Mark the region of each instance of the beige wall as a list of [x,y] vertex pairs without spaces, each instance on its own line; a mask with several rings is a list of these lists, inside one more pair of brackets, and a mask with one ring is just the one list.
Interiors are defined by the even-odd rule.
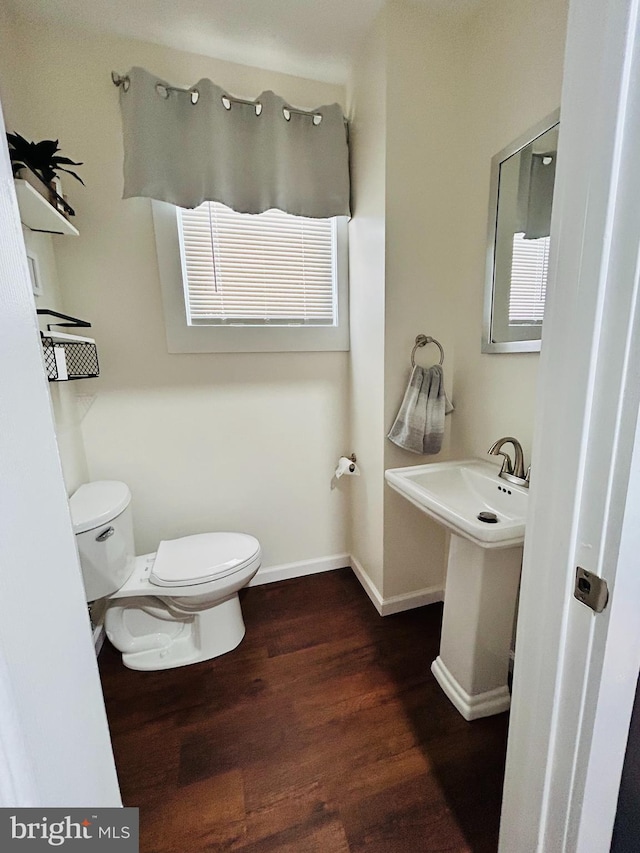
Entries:
[[384,462],[384,363],[386,134],[386,17],[383,13],[361,48],[349,89],[350,147],[352,183],[352,218],[349,229],[351,329],[350,388],[350,416],[352,445],[357,453],[361,476],[349,482],[351,500],[351,554],[356,564],[365,570],[381,597],[383,588],[383,511],[384,483],[380,475]]
[[535,410],[535,392],[539,355],[534,353],[504,354],[480,354],[480,346],[490,162],[494,154],[560,105],[568,0],[488,0],[471,20],[468,50],[468,81],[464,113],[467,118],[466,149],[462,160],[463,182],[461,193],[464,203],[459,205],[459,227],[465,236],[457,267],[460,304],[465,306],[456,325],[456,357],[454,381],[459,405],[454,425],[454,441],[466,455],[481,456],[499,436],[514,435],[521,441],[529,465]]
[[[34,106],[28,95],[28,66],[22,46],[25,33],[17,20],[9,15],[6,9],[0,9],[0,96],[8,132],[16,131],[29,138],[35,118]],[[77,404],[77,390],[72,383],[50,383],[49,388],[55,421],[58,446],[67,492],[71,494],[78,486],[88,478],[87,467],[80,427],[82,414],[86,407]],[[35,297],[36,307],[64,311],[65,307],[59,284],[55,255],[55,243],[71,238],[34,232],[23,226],[23,232],[26,248],[36,256],[43,294]],[[43,318],[39,326],[46,331],[47,319]]]
[[[391,0],[359,53],[350,87],[354,213],[350,231],[352,354],[167,355],[149,202],[142,200],[121,201],[121,130],[117,99],[109,74],[139,63],[183,85],[207,75],[237,95],[251,97],[270,87],[302,107],[345,98],[343,89],[123,39],[11,24],[16,37],[0,55],[0,92],[17,129],[32,137],[59,136],[65,153],[83,160],[87,190],[68,182],[65,187],[78,211],[79,240],[55,238],[56,265],[62,284],[60,305],[94,322],[102,369],[102,378],[81,388],[96,397],[83,422],[89,476],[124,478],[134,490],[138,550],[152,549],[160,538],[217,527],[234,527],[254,532],[263,542],[267,566],[352,551],[383,599],[442,586],[447,542],[439,529],[384,486],[383,469],[456,456],[483,455],[494,438],[511,433],[519,437],[529,457],[538,355],[480,355],[485,242],[490,161],[493,154],[559,104],[566,11],[566,0],[487,0],[472,16],[434,16],[408,0]],[[405,389],[413,340],[420,331],[437,337],[446,348],[445,376],[457,410],[449,417],[442,454],[422,459],[397,449],[384,438]],[[73,406],[57,401],[60,445],[70,459],[68,483],[77,481],[84,467]],[[363,475],[328,488],[336,457],[355,449]],[[436,356],[431,346],[417,356],[426,365]]]
[[[407,374],[408,354],[418,331],[438,337],[445,349],[445,380],[457,410],[448,417],[442,452],[436,457],[418,458],[386,442],[384,468],[451,458],[482,457],[499,436],[516,435],[530,460],[538,354],[480,354],[490,165],[495,152],[559,106],[567,6],[566,0],[519,0],[489,0],[471,17],[457,20],[431,14],[401,0],[391,5],[388,32],[387,240],[385,354],[385,423],[390,425],[400,402]],[[385,492],[384,597],[442,583],[446,550],[442,531],[389,488]],[[430,346],[419,354],[420,363],[429,364],[439,355]]]
[[[369,476],[382,483],[384,468],[484,455],[494,439],[507,434],[518,436],[529,458],[533,425],[538,354],[484,355],[480,353],[490,164],[491,156],[559,105],[567,2],[563,0],[488,0],[475,12],[466,16],[436,15],[408,0],[393,0],[387,5],[382,33],[386,111],[385,139],[375,144],[385,147],[385,323],[370,346],[384,351],[383,434],[387,431],[399,407],[409,374],[409,355],[418,332],[434,336],[445,346],[445,382],[457,409],[447,420],[443,448],[439,456],[419,457],[401,450],[385,440],[382,465]],[[441,530],[389,488],[384,490],[383,559],[363,565],[385,600],[414,591],[437,590],[444,582],[446,539]],[[437,350],[429,346],[418,353],[418,362],[427,366],[437,358]],[[366,79],[367,57],[358,61],[353,80]],[[369,180],[355,171],[356,193],[361,180]],[[354,386],[361,379],[354,359]],[[352,267],[351,288],[357,285]]]
[[[458,251],[458,237],[451,225],[455,218],[459,196],[459,161],[464,120],[460,106],[464,90],[462,38],[458,22],[431,17],[414,4],[395,2],[390,7],[389,22],[387,182],[387,246],[385,330],[385,427],[390,427],[400,405],[410,373],[410,354],[417,334],[422,333],[438,338],[445,350],[445,382],[450,396],[455,402],[457,389],[453,385],[456,351],[454,343],[457,314],[455,269],[451,261]],[[443,529],[388,487],[385,491],[384,596],[388,597],[414,590],[443,590],[446,538]],[[390,468],[444,460],[451,454],[451,431],[456,412],[445,419],[445,435],[440,455],[422,458],[385,441],[384,468]],[[438,349],[431,344],[416,353],[417,362],[427,367],[439,359]]]
[[7,132],[13,132],[21,122],[27,106],[23,95],[24,89],[25,77],[19,44],[17,21],[5,4],[0,4],[0,96]]
[[346,485],[330,491],[331,477],[339,456],[349,451],[347,420],[347,353],[168,355],[166,348],[150,202],[138,199],[122,202],[122,140],[117,91],[109,78],[112,69],[122,72],[137,63],[180,85],[208,76],[237,96],[253,97],[270,87],[296,105],[311,106],[345,98],[341,88],[209,59],[135,41],[30,25],[23,37],[29,73],[30,119],[27,131],[35,137],[58,135],[65,153],[82,161],[86,190],[71,179],[64,184],[76,211],[80,238],[56,243],[56,257],[66,309],[92,321],[99,351],[101,378],[84,384],[96,397],[82,424],[90,478],[121,478],[132,487],[138,552],[153,550],[160,539],[214,529],[238,529],[253,533],[262,541],[265,566],[322,558],[348,552]]

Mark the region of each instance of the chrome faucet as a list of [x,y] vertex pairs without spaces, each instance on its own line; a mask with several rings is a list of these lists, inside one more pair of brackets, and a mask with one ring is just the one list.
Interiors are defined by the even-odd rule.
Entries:
[[[513,483],[527,487],[529,486],[530,474],[530,467],[525,474],[524,465],[524,457],[522,447],[518,440],[511,436],[507,436],[499,439],[491,446],[488,452],[489,454],[503,457],[502,465],[499,476]],[[502,450],[503,444],[511,443],[514,449],[514,458],[513,463],[509,454]]]

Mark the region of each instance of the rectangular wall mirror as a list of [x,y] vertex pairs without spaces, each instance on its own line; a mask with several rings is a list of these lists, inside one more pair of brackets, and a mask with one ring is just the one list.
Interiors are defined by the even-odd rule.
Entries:
[[539,351],[546,293],[549,251],[551,214],[556,166],[559,125],[558,109],[501,151],[492,159],[482,352],[494,353]]

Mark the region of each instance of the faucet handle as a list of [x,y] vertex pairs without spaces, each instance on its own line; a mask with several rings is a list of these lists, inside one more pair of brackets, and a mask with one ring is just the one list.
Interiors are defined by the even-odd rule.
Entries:
[[[511,482],[525,487],[529,486],[531,466],[528,469],[525,476],[522,448],[519,442],[514,437],[504,437],[495,442],[488,451],[488,454],[496,456],[503,456],[503,461],[499,476]],[[505,443],[510,443],[514,446],[515,456],[513,463],[508,454],[501,449]]]
[[513,472],[513,464],[509,454],[503,451],[498,451],[491,454],[503,457],[502,465],[501,467],[500,474],[506,473],[512,476]]
[[503,457],[502,465],[500,475],[505,474],[513,475],[514,467],[510,455],[501,449],[504,443],[513,441],[508,436],[497,440],[492,444],[487,453],[491,455]]
[[512,462],[510,457],[507,457],[508,461],[508,466],[505,459],[499,476],[511,476],[516,477],[519,482],[525,482],[524,458],[521,444],[517,439],[511,436],[506,436],[499,439],[492,445],[488,451],[489,454],[507,456],[502,449],[505,443],[512,444],[514,451],[514,458]]

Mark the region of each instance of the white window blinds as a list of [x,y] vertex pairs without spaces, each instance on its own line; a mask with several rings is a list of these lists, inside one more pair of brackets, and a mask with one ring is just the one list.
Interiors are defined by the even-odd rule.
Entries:
[[513,240],[513,247],[511,281],[509,304],[509,324],[514,325],[538,325],[543,321],[548,271],[550,237],[526,240],[523,233],[515,233]]
[[337,325],[335,254],[336,235],[335,220],[296,217],[274,209],[258,215],[240,214],[217,202],[206,202],[192,210],[178,208],[178,216],[187,317],[190,324],[271,325]]

